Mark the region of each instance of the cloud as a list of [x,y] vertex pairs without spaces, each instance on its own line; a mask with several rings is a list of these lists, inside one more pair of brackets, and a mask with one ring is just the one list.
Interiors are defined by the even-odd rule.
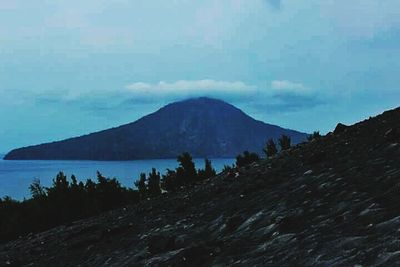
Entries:
[[170,82],[161,81],[157,83],[136,82],[126,86],[126,89],[133,94],[139,97],[165,97],[169,98],[180,97],[191,97],[204,96],[219,97],[225,95],[229,95],[233,97],[238,96],[242,96],[254,94],[256,91],[256,87],[245,83],[241,81],[221,81],[210,79],[205,79],[201,80],[181,80]]
[[207,79],[201,80],[179,80],[170,82],[162,81],[154,83],[146,82],[135,82],[122,87],[109,87],[100,89],[96,88],[87,88],[85,89],[72,87],[60,89],[45,89],[32,91],[28,89],[24,90],[19,90],[9,93],[14,96],[19,95],[21,100],[38,102],[43,103],[108,103],[112,102],[117,103],[150,103],[165,102],[184,99],[186,98],[206,96],[218,98],[241,99],[253,96],[259,91],[256,86],[247,84],[242,81],[227,81]]
[[273,80],[266,86],[261,86],[249,85],[242,81],[221,81],[209,79],[203,80],[182,80],[171,82],[167,82],[161,81],[157,83],[137,82],[127,85],[126,88],[131,94],[131,98],[123,102],[122,105],[127,105],[134,106],[140,103],[154,104],[158,101],[170,102],[193,97],[207,96],[221,99],[236,104],[250,105],[264,109],[271,113],[278,113],[295,112],[301,110],[311,109],[315,107],[326,103],[326,95],[319,92],[299,82],[294,82],[287,80]]
[[236,81],[232,82],[228,81],[221,81],[209,79],[205,79],[201,80],[180,80],[173,82],[169,82],[161,81],[157,83],[153,84],[141,82],[133,83],[126,86],[127,89],[134,90],[151,90],[163,92],[170,91],[179,91],[206,90],[204,91],[213,90],[219,90],[240,91],[254,89],[254,86],[248,85],[241,81]]
[[273,113],[277,112],[281,113],[294,112],[301,110],[311,109],[317,106],[321,105],[326,104],[327,100],[327,96],[307,86],[302,83],[298,82],[294,82],[287,80],[274,80],[270,82],[270,87],[268,91],[264,94],[260,96],[263,99],[268,99],[268,101],[260,102],[255,104],[259,109],[263,108],[263,109],[268,111],[268,113]]
[[235,104],[252,105],[255,107],[261,107],[271,113],[277,112],[281,113],[286,112],[294,112],[300,110],[310,109],[316,106],[326,103],[326,94],[323,94],[299,82],[293,82],[286,80],[274,80],[263,86],[257,86],[241,81],[228,81],[208,79],[194,80],[161,81],[152,83],[140,81],[132,83],[122,87],[102,89],[70,89],[46,91],[39,91],[34,94],[29,94],[24,99],[34,99],[35,103],[39,105],[66,105],[78,107],[81,110],[96,111],[99,116],[106,115],[116,110],[130,110],[133,108],[146,106],[151,107],[162,105],[172,102],[190,98],[200,97],[204,96],[216,98]]
[[277,92],[290,92],[301,93],[305,93],[310,91],[310,89],[301,83],[293,82],[286,80],[275,80],[271,82],[271,88]]

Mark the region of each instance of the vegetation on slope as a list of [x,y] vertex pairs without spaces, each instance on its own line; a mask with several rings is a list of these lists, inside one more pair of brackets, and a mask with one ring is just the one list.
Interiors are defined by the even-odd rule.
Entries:
[[[58,173],[50,187],[44,187],[40,184],[40,180],[34,180],[30,187],[31,198],[20,202],[8,197],[0,198],[0,240],[8,240],[23,235],[34,233],[76,220],[93,216],[106,211],[123,206],[137,203],[142,200],[157,197],[163,192],[173,192],[197,182],[216,176],[216,172],[210,160],[205,159],[204,169],[197,170],[190,154],[186,152],[177,157],[179,165],[175,170],[168,170],[162,176],[154,167],[148,175],[142,173],[138,180],[134,182],[135,188],[127,188],[121,185],[116,178],[106,178],[98,171],[96,181],[89,179],[84,182],[79,182],[73,174],[70,179],[62,172]],[[259,155],[246,151],[236,157],[236,167],[225,166],[224,171],[228,171],[248,165],[259,160]],[[286,145],[280,147],[290,147],[290,138],[283,136],[280,140]]]
[[210,160],[205,159],[205,169],[196,170],[195,165],[189,153],[184,153],[178,157],[179,167],[175,170],[168,170],[166,174],[161,177],[154,167],[148,177],[145,173],[141,174],[139,180],[135,182],[136,189],[128,188],[121,185],[116,178],[107,178],[98,172],[96,181],[89,179],[84,182],[79,182],[73,174],[69,180],[63,172],[58,173],[50,187],[43,187],[39,180],[35,180],[30,187],[32,198],[20,202],[8,197],[0,198],[0,240],[8,240],[30,233],[34,233],[79,219],[89,217],[119,207],[137,203],[142,200],[159,196],[163,190],[174,191],[189,184],[215,176],[216,172],[213,168]]

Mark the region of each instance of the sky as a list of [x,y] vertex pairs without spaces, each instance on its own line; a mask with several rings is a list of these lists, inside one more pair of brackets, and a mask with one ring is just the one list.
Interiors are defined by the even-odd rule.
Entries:
[[398,106],[400,102],[400,1],[396,0],[193,0],[30,0],[0,0],[0,152],[4,153],[13,148],[68,138],[131,122],[171,102],[194,97],[205,96],[219,98],[235,105],[256,119],[305,132],[319,130],[323,133],[331,131],[338,122],[350,124]]

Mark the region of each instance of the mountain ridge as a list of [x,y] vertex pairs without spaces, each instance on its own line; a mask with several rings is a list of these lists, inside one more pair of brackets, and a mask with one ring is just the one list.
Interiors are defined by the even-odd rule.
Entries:
[[182,152],[188,151],[195,157],[215,157],[228,158],[233,157],[245,150],[250,150],[260,152],[267,138],[277,138],[283,134],[291,136],[294,143],[298,143],[305,140],[307,134],[258,121],[252,118],[241,110],[234,106],[221,100],[205,97],[200,97],[171,103],[133,122],[96,132],[63,140],[15,149],[5,155],[5,160],[30,159],[46,159],[55,160],[59,159],[78,160],[122,160],[168,158],[174,158]]

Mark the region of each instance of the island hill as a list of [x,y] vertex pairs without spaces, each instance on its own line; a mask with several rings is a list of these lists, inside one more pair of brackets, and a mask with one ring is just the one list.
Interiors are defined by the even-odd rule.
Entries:
[[276,140],[283,135],[289,136],[294,144],[301,142],[306,139],[306,134],[296,131],[265,123],[254,119],[232,105],[220,100],[203,97],[172,103],[132,123],[82,136],[55,142],[15,149],[8,153],[3,159],[10,160],[124,160],[142,159],[173,158],[185,151],[189,152],[195,157],[224,158],[234,157],[246,150],[260,153],[267,140],[271,138]]

